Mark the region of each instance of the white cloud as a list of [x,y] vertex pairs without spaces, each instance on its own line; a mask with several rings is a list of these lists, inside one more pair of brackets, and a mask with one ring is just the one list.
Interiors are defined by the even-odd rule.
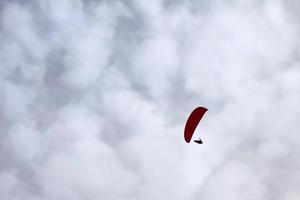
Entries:
[[[300,197],[296,186],[300,184],[299,169],[299,124],[300,110],[298,106],[300,98],[299,44],[298,40],[299,26],[297,19],[299,8],[294,1],[233,1],[226,3],[218,1],[124,1],[34,1],[30,2],[16,1],[0,3],[1,14],[0,33],[0,142],[0,198],[18,200],[27,199],[42,200],[79,199],[200,199],[296,199]],[[204,141],[204,145],[186,144],[183,139],[183,129],[189,113],[198,105],[206,106],[209,110],[195,134]]]

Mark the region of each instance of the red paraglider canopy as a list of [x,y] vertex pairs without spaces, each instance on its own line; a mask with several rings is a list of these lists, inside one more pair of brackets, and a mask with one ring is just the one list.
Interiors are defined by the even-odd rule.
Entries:
[[197,107],[197,108],[193,110],[193,111],[190,115],[186,123],[184,133],[184,137],[186,142],[189,143],[198,124],[202,118],[205,113],[208,109],[203,107]]

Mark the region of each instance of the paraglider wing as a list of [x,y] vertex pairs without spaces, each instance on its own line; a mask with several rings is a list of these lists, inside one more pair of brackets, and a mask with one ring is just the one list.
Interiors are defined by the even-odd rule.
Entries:
[[188,119],[185,126],[184,135],[185,141],[188,143],[190,143],[190,141],[197,126],[200,121],[205,113],[208,109],[203,107],[197,107],[197,108],[193,110],[193,111],[188,118]]

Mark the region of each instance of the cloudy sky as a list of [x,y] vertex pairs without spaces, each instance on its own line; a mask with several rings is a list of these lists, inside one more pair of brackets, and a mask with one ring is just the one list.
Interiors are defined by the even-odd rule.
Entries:
[[[228,1],[214,0],[155,0],[151,1],[131,0],[125,1],[109,0],[105,1],[89,0],[0,0],[0,200],[13,200],[194,200],[198,199],[215,200],[225,199],[236,200],[300,200],[300,172],[300,43],[299,39],[300,25],[300,2],[295,0],[232,0]],[[184,125],[189,114],[196,106],[203,106],[209,109],[196,131],[196,138],[201,137],[205,144],[185,143],[183,136]]]

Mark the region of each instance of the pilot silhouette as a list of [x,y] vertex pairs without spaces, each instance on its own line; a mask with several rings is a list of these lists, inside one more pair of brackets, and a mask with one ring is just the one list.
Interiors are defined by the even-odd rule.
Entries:
[[199,140],[194,140],[195,143],[202,144],[203,143],[201,139],[199,137]]

